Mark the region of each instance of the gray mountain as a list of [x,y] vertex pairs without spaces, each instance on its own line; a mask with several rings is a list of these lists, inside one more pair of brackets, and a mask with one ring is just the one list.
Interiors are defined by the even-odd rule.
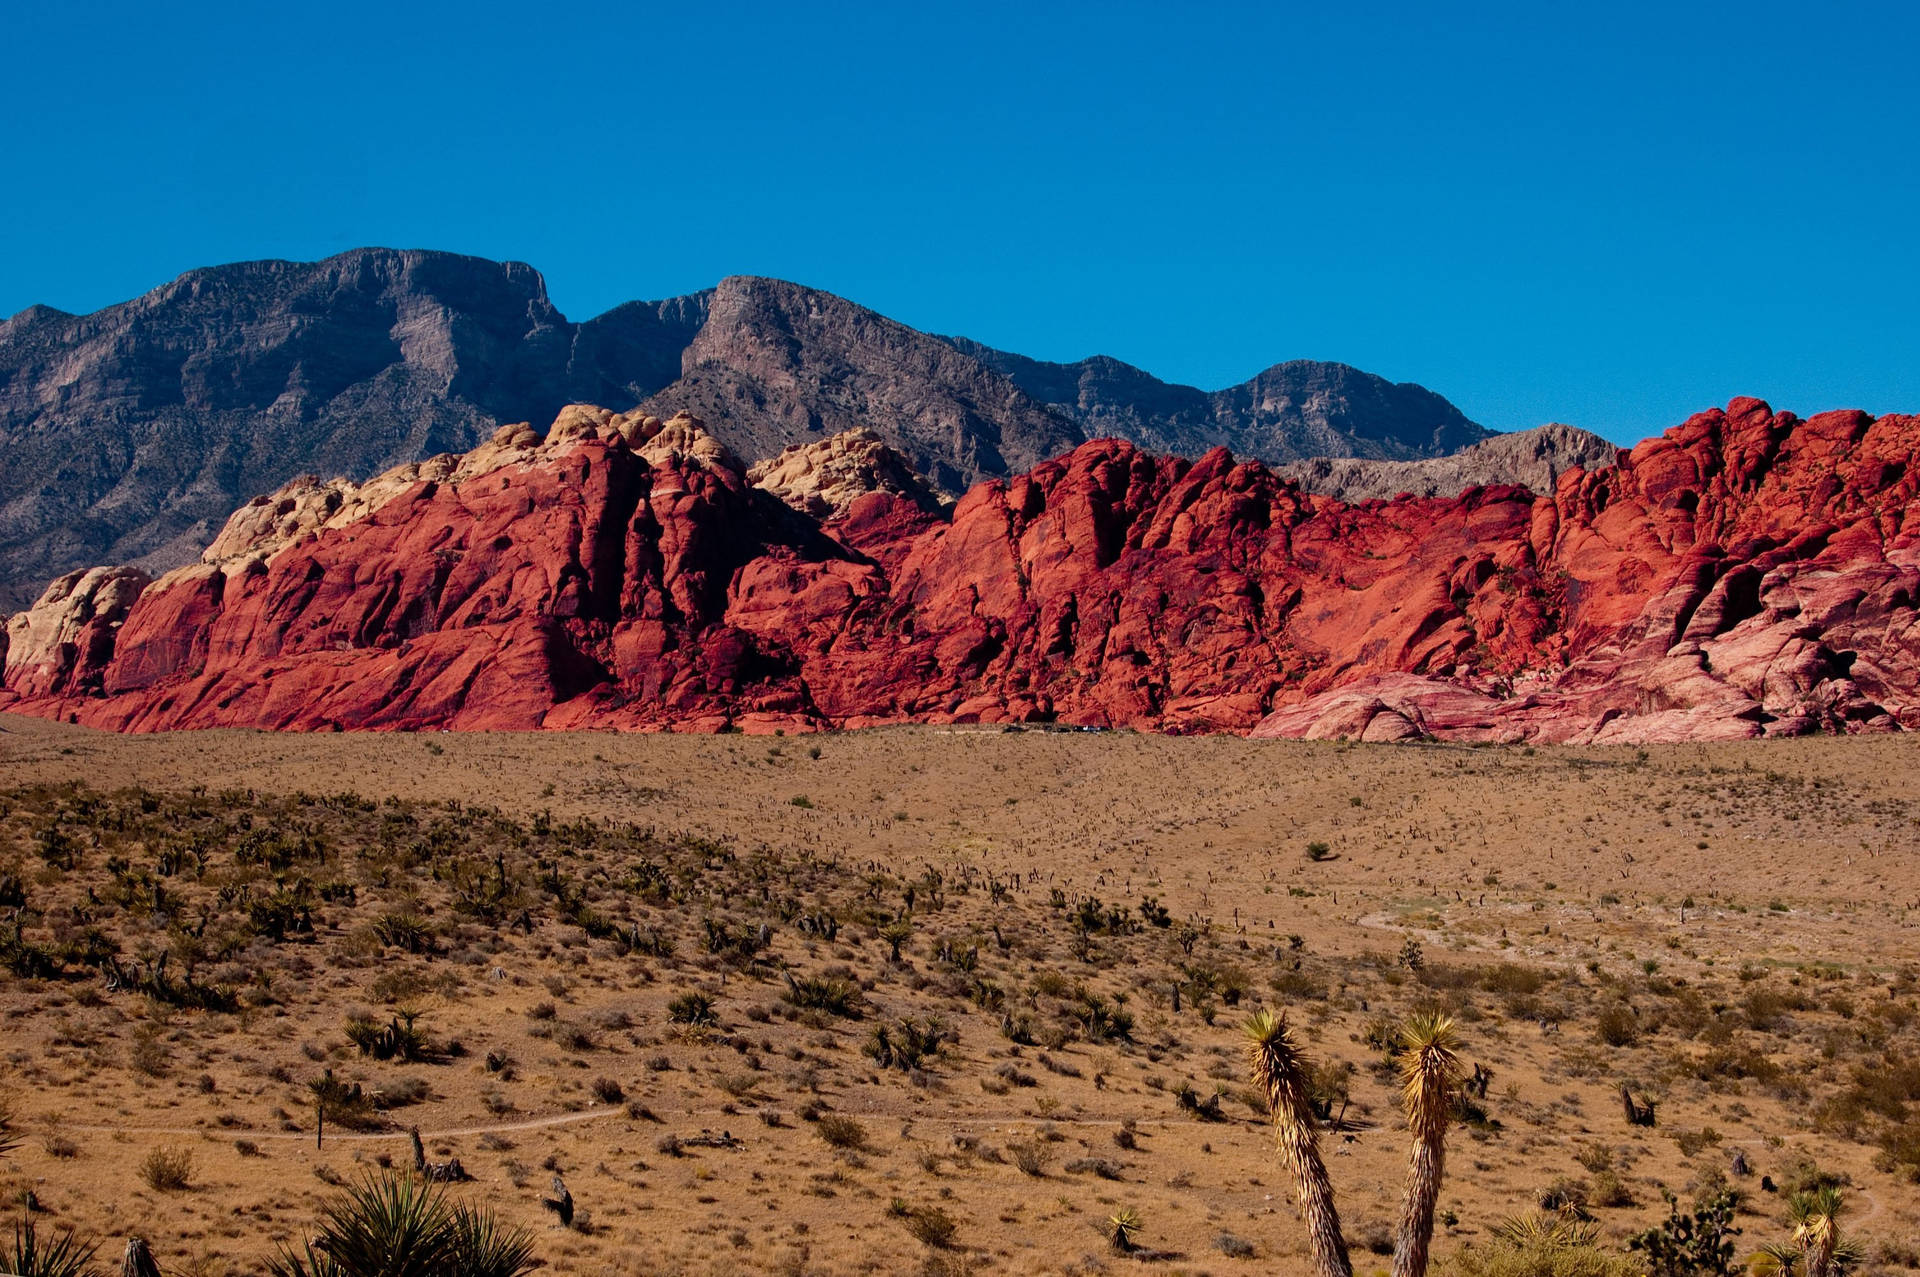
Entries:
[[1275,470],[1312,491],[1352,502],[1378,498],[1389,499],[1403,493],[1426,497],[1452,497],[1474,486],[1511,485],[1526,487],[1537,493],[1552,493],[1560,474],[1575,468],[1591,470],[1616,463],[1620,448],[1596,434],[1560,423],[1495,436],[1450,455],[1413,461],[1386,461],[1352,458],[1322,457],[1278,466]]
[[1076,422],[1091,437],[1122,437],[1154,452],[1197,455],[1216,445],[1271,464],[1325,456],[1405,460],[1448,455],[1494,434],[1472,422],[1446,399],[1418,385],[1392,382],[1340,363],[1298,360],[1275,365],[1246,382],[1214,392],[1163,382],[1138,368],[1104,355],[1069,363],[1051,363],[997,350],[964,338],[951,338],[952,345],[1004,374],[1032,396]]
[[130,302],[80,317],[36,306],[0,324],[0,603],[18,607],[51,577],[80,565],[125,561],[160,570],[192,559],[236,506],[302,472],[364,476],[414,458],[470,448],[504,421],[549,420],[558,406],[575,399],[635,402],[677,376],[680,354],[704,318],[705,295],[619,308],[584,324],[572,325],[548,302],[543,281],[532,267],[439,253],[358,250],[313,264],[261,261],[197,270]]
[[662,416],[684,409],[705,420],[728,445],[750,460],[775,456],[788,444],[814,442],[856,427],[871,427],[922,474],[952,494],[984,478],[1016,473],[1075,447],[1087,438],[1070,419],[1044,406],[1006,377],[950,344],[831,294],[772,279],[732,276],[713,291],[704,325],[683,352],[681,377],[648,398],[646,408]]
[[1026,468],[1096,435],[1119,434],[1155,451],[1196,454],[1215,444],[1272,462],[1319,454],[1408,459],[1451,452],[1487,435],[1439,396],[1333,364],[1290,362],[1217,394],[1167,384],[1113,359],[1052,365],[919,332],[831,294],[774,280],[737,276],[689,297],[626,304],[578,324],[559,313],[533,267],[441,253],[368,248],[313,263],[259,261],[195,270],[139,298],[80,317],[37,305],[0,324],[0,612],[26,605],[54,575],[99,563],[135,563],[155,572],[193,559],[235,507],[303,472],[360,478],[436,452],[468,450],[504,422],[546,423],[569,401],[669,412],[688,408],[749,462],[864,425],[947,492]]

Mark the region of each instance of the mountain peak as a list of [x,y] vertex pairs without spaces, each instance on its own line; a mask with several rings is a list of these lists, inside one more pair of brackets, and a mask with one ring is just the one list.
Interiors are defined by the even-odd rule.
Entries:
[[704,420],[713,436],[749,463],[856,429],[869,431],[944,494],[1032,468],[1096,435],[1119,435],[1148,450],[1197,456],[1215,446],[1274,462],[1317,453],[1395,458],[1435,456],[1485,435],[1438,396],[1339,366],[1293,361],[1220,393],[1171,385],[1110,356],[1054,365],[923,333],[830,292],[770,276],[736,275],[688,296],[625,304],[573,323],[551,303],[543,276],[530,265],[430,250],[366,246],[310,262],[265,259],[189,270],[141,297],[81,316],[32,306],[0,326],[0,606],[25,604],[53,576],[108,560],[160,571],[193,561],[235,507],[306,472],[362,479],[436,454],[471,450],[504,423],[551,419],[564,404],[583,401],[670,418],[683,409]]

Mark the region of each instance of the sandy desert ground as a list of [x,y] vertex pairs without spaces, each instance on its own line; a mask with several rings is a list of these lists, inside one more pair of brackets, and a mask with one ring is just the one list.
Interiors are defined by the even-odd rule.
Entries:
[[[1299,1272],[1307,1241],[1246,1075],[1239,1024],[1257,1006],[1288,1010],[1347,1119],[1323,1138],[1359,1273],[1376,1271],[1401,1190],[1406,1139],[1382,1048],[1398,1016],[1431,1005],[1458,1017],[1468,1059],[1493,1071],[1482,1120],[1454,1131],[1436,1250],[1443,1260],[1484,1246],[1501,1220],[1576,1198],[1609,1248],[1665,1217],[1663,1186],[1685,1199],[1724,1181],[1742,1193],[1740,1252],[1785,1234],[1779,1190],[1819,1173],[1846,1181],[1846,1230],[1866,1243],[1870,1272],[1920,1266],[1920,1026],[1917,1022],[1920,749],[1899,737],[1591,750],[1393,746],[923,728],[813,737],[188,733],[124,737],[0,716],[0,892],[13,882],[12,969],[0,969],[0,1089],[21,1144],[0,1162],[5,1195],[108,1241],[142,1232],[174,1273],[252,1273],[353,1175],[409,1160],[408,1126],[476,1177],[452,1192],[531,1228],[553,1273],[814,1273]],[[313,1082],[329,1070],[370,1100],[315,1148]],[[1103,1225],[1137,1210],[1145,1260],[1112,1252]],[[150,1186],[154,1150],[189,1154],[185,1188]],[[539,1204],[557,1172],[580,1211],[567,1229]],[[1654,1128],[1626,1124],[1620,1085],[1657,1102]],[[383,1061],[380,1031],[412,1018],[418,1046]]]

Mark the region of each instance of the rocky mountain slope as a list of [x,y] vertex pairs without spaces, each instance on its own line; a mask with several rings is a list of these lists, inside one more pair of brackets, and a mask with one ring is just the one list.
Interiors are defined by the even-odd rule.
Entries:
[[295,485],[246,509],[200,564],[153,581],[111,572],[67,577],[8,627],[7,706],[109,727],[797,729],[904,721],[1050,722],[1263,734],[1621,742],[1920,727],[1919,418],[1832,411],[1805,421],[1741,399],[1642,444],[1610,467],[1564,472],[1550,495],[1509,487],[1347,506],[1216,449],[1195,463],[1100,440],[1010,479],[980,483],[947,512],[885,485],[814,517],[749,482],[746,467],[693,420],[570,408],[546,435],[508,427],[480,448],[361,484]]
[[238,504],[303,472],[364,476],[437,453],[470,449],[504,422],[550,418],[558,405],[577,399],[636,400],[670,382],[705,313],[704,296],[623,307],[581,325],[570,324],[548,301],[541,277],[530,267],[434,253],[362,250],[312,264],[266,261],[197,270],[134,301],[80,317],[36,306],[0,326],[0,604],[32,596],[52,574],[80,565],[137,560],[158,569],[192,560]]
[[[991,361],[817,289],[741,276],[687,297],[625,304],[587,321],[572,323],[552,305],[534,268],[433,252],[362,249],[316,263],[252,262],[193,271],[143,297],[81,317],[35,306],[0,324],[0,609],[23,607],[57,574],[102,563],[132,563],[157,572],[192,561],[233,510],[252,496],[306,473],[363,479],[397,465],[473,448],[504,424],[547,421],[573,401],[699,414],[712,434],[751,462],[858,427],[871,430],[938,488],[955,495],[982,478],[1014,475],[1084,442],[1089,427],[1113,428],[1155,448],[1199,451],[1219,441],[1244,454],[1278,458],[1312,450],[1370,456],[1429,456],[1481,437],[1443,399],[1330,365],[1284,365],[1226,396],[1203,436],[1164,425],[1158,397],[1182,391],[1137,374],[1138,404],[1112,389],[1102,418],[1051,408]],[[1306,403],[1325,403],[1328,428],[1294,429]],[[1401,401],[1425,405],[1409,419]]]
[[1087,438],[1121,437],[1149,451],[1194,457],[1221,446],[1237,455],[1273,464],[1317,457],[1349,457],[1408,460],[1448,455],[1487,438],[1494,433],[1471,422],[1443,397],[1416,385],[1392,383],[1344,364],[1299,360],[1274,365],[1246,382],[1214,392],[1164,382],[1122,361],[1101,355],[1069,364],[1039,361],[954,337],[954,346],[1009,377],[1018,387],[1080,425]]
[[1385,461],[1354,458],[1322,457],[1276,466],[1276,472],[1312,491],[1350,502],[1391,498],[1403,494],[1418,496],[1455,496],[1474,486],[1518,485],[1539,493],[1553,493],[1560,474],[1574,468],[1593,470],[1614,464],[1621,450],[1596,434],[1565,425],[1552,424],[1525,431],[1496,435],[1450,455],[1414,461]]
[[1076,447],[1085,437],[1071,421],[1047,409],[1002,376],[944,342],[828,293],[770,279],[736,277],[723,281],[712,297],[707,320],[682,354],[682,375],[640,405],[655,416],[685,411],[699,418],[736,453],[751,460],[771,457],[790,444],[812,442],[856,428],[870,429],[943,490],[956,494],[980,479],[1019,472]]

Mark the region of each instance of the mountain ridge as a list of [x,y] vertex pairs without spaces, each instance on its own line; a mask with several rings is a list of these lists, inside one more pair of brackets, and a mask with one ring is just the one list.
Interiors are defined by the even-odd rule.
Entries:
[[[311,263],[276,258],[197,268],[132,299],[78,315],[35,303],[0,324],[0,611],[26,605],[57,575],[102,563],[137,563],[157,573],[193,560],[235,508],[303,472],[363,478],[440,453],[467,452],[507,423],[549,421],[565,403],[586,402],[665,415],[692,408],[721,440],[751,461],[860,427],[871,429],[950,496],[987,477],[1007,477],[1079,445],[1087,430],[957,344],[921,332],[818,288],[740,275],[682,297],[623,303],[576,323],[556,308],[536,267],[423,249],[359,248]],[[1319,427],[1261,408],[1256,377],[1233,410],[1208,426],[1244,455],[1280,456]],[[1196,454],[1212,444],[1143,400],[1136,441],[1158,448],[1163,436]],[[1419,450],[1399,435],[1375,447],[1363,424],[1331,433],[1332,446],[1398,454]],[[1140,372],[1142,396],[1166,384]]]
[[241,509],[200,563],[151,581],[138,568],[72,572],[6,626],[0,706],[109,728],[803,730],[906,722],[1052,723],[1388,741],[1421,738],[1599,744],[1920,729],[1920,417],[1833,411],[1805,419],[1737,398],[1591,470],[1567,469],[1548,494],[1509,485],[1348,505],[1216,448],[1197,460],[1149,454],[1122,440],[1093,440],[1013,478],[984,480],[947,508],[872,435],[792,451],[760,481],[696,420],[569,406],[545,433],[510,425],[469,453],[413,463],[366,483],[299,483]]
[[[1322,456],[1351,456],[1377,460],[1419,460],[1449,454],[1493,436],[1440,396],[1414,383],[1394,383],[1339,361],[1287,360],[1269,366],[1243,381],[1214,391],[1166,381],[1112,356],[1096,355],[1068,363],[1054,363],[995,349],[966,337],[944,339],[1003,373],[1029,393],[1079,423],[1090,437],[1115,436],[1155,452],[1192,456],[1218,445],[1272,465]],[[1393,432],[1382,438],[1354,429],[1362,420],[1393,423]]]

